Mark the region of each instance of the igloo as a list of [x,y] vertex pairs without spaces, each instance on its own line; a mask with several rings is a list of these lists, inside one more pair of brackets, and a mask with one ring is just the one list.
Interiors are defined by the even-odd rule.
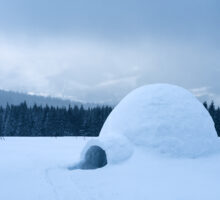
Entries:
[[202,104],[188,91],[178,86],[166,84],[155,84],[144,86],[133,91],[124,98],[114,109],[106,121],[101,131],[98,139],[88,142],[82,153],[82,158],[83,162],[86,162],[86,152],[93,146],[98,146],[105,151],[108,163],[112,164],[124,161],[130,157],[135,149],[140,147],[148,153],[154,151],[158,153],[176,157],[186,157],[193,158],[210,154],[217,151],[219,147],[218,139],[212,118]]

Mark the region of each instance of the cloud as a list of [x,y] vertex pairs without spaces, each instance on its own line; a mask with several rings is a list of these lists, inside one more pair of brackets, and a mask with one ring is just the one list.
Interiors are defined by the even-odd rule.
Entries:
[[185,38],[194,40],[199,37],[205,39],[209,34],[209,39],[215,40],[219,37],[220,29],[218,25],[220,16],[219,9],[219,2],[215,0],[186,0],[182,1],[170,0],[119,0],[104,1],[96,0],[85,0],[77,1],[67,0],[63,1],[59,0],[40,0],[36,1],[18,0],[1,0],[0,15],[0,31],[8,34],[14,33],[18,34],[25,33],[35,35],[35,36],[40,34],[52,36],[57,35],[64,35],[95,36],[98,38],[103,38],[110,37],[123,39],[133,37],[152,36],[178,39]]
[[[48,94],[52,96],[63,96],[79,100],[97,102],[118,102],[122,97],[135,88],[145,84],[163,82],[180,85],[188,89],[206,87],[211,89],[215,99],[220,92],[218,81],[220,73],[219,49],[220,39],[220,30],[219,21],[220,17],[219,2],[215,0],[190,0],[180,1],[170,0],[166,1],[160,0],[153,1],[149,0],[114,0],[110,1],[90,0],[75,1],[47,0],[30,1],[24,0],[0,0],[0,84],[2,88],[27,92]],[[196,93],[209,92],[207,91],[204,88]]]
[[189,90],[202,102],[207,101],[209,103],[214,100],[219,106],[220,104],[220,95],[213,90],[213,88],[209,87],[202,87],[198,88],[194,88]]
[[[32,37],[23,38],[17,37],[0,37],[0,84],[2,88],[6,89],[37,93],[42,93],[54,96],[68,97],[77,100],[93,102],[107,102],[116,103],[130,91],[144,84],[163,82],[179,85],[188,89],[193,88],[199,88],[192,91],[198,95],[207,92],[210,87],[213,93],[217,94],[220,89],[216,81],[220,71],[215,70],[220,66],[218,58],[218,50],[205,42],[197,41],[192,42],[167,40],[157,39],[148,37],[132,40],[128,42],[120,42],[113,40],[107,40],[92,38],[81,38],[72,36],[68,38],[58,37],[42,37],[35,41]],[[208,86],[203,88],[204,84]],[[217,99],[217,96],[212,97]]]
[[[2,88],[28,92],[47,93],[53,96],[72,96],[78,99],[85,98],[85,93],[89,91],[99,90],[102,88],[107,88],[116,84],[121,84],[134,85],[134,81],[132,80],[133,72],[137,72],[137,68],[135,58],[138,55],[131,50],[124,49],[105,42],[104,46],[102,41],[85,41],[71,38],[64,41],[59,41],[59,39],[45,39],[38,43],[37,44],[18,39],[15,43],[11,43],[9,39],[2,39],[0,49],[0,72],[1,74],[0,81]],[[98,99],[94,99],[94,101],[98,101]]]
[[206,95],[213,96],[213,93],[210,92],[210,87],[202,87],[200,88],[195,88],[191,89],[191,91],[195,96],[200,97]]

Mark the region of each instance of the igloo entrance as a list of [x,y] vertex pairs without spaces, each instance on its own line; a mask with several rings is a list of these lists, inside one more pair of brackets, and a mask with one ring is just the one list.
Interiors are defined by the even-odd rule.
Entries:
[[101,168],[107,165],[107,159],[106,152],[100,147],[96,145],[92,146],[86,151],[86,152],[82,161],[78,164],[74,166],[69,168],[71,170],[77,169],[81,169],[85,170]]
[[106,165],[107,165],[107,157],[105,152],[101,147],[97,146],[91,146],[87,151],[85,154],[84,160],[83,161],[80,165],[79,168],[82,169],[95,169],[103,167]]

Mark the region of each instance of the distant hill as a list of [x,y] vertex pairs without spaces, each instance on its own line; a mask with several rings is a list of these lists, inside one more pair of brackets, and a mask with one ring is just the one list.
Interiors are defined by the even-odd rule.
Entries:
[[59,107],[68,107],[70,104],[73,108],[75,105],[79,106],[83,105],[85,107],[83,108],[93,107],[97,105],[97,104],[84,103],[76,101],[71,101],[71,100],[53,97],[49,97],[34,95],[27,94],[18,92],[14,92],[10,91],[0,90],[0,105],[4,107],[8,104],[7,103],[10,105],[12,104],[14,105],[18,105],[23,102],[26,101],[26,102],[28,106],[32,106],[36,103],[37,105],[46,106],[46,104],[50,106]]

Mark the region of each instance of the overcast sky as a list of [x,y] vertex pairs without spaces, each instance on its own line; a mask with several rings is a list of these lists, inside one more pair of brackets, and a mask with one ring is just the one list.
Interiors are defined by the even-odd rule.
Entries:
[[150,0],[77,0],[0,0],[0,88],[16,91],[37,93],[63,97],[90,102],[117,102],[131,90],[145,84],[156,83],[168,83],[180,85],[190,90],[201,99],[213,99],[220,104],[220,1],[216,0]]

